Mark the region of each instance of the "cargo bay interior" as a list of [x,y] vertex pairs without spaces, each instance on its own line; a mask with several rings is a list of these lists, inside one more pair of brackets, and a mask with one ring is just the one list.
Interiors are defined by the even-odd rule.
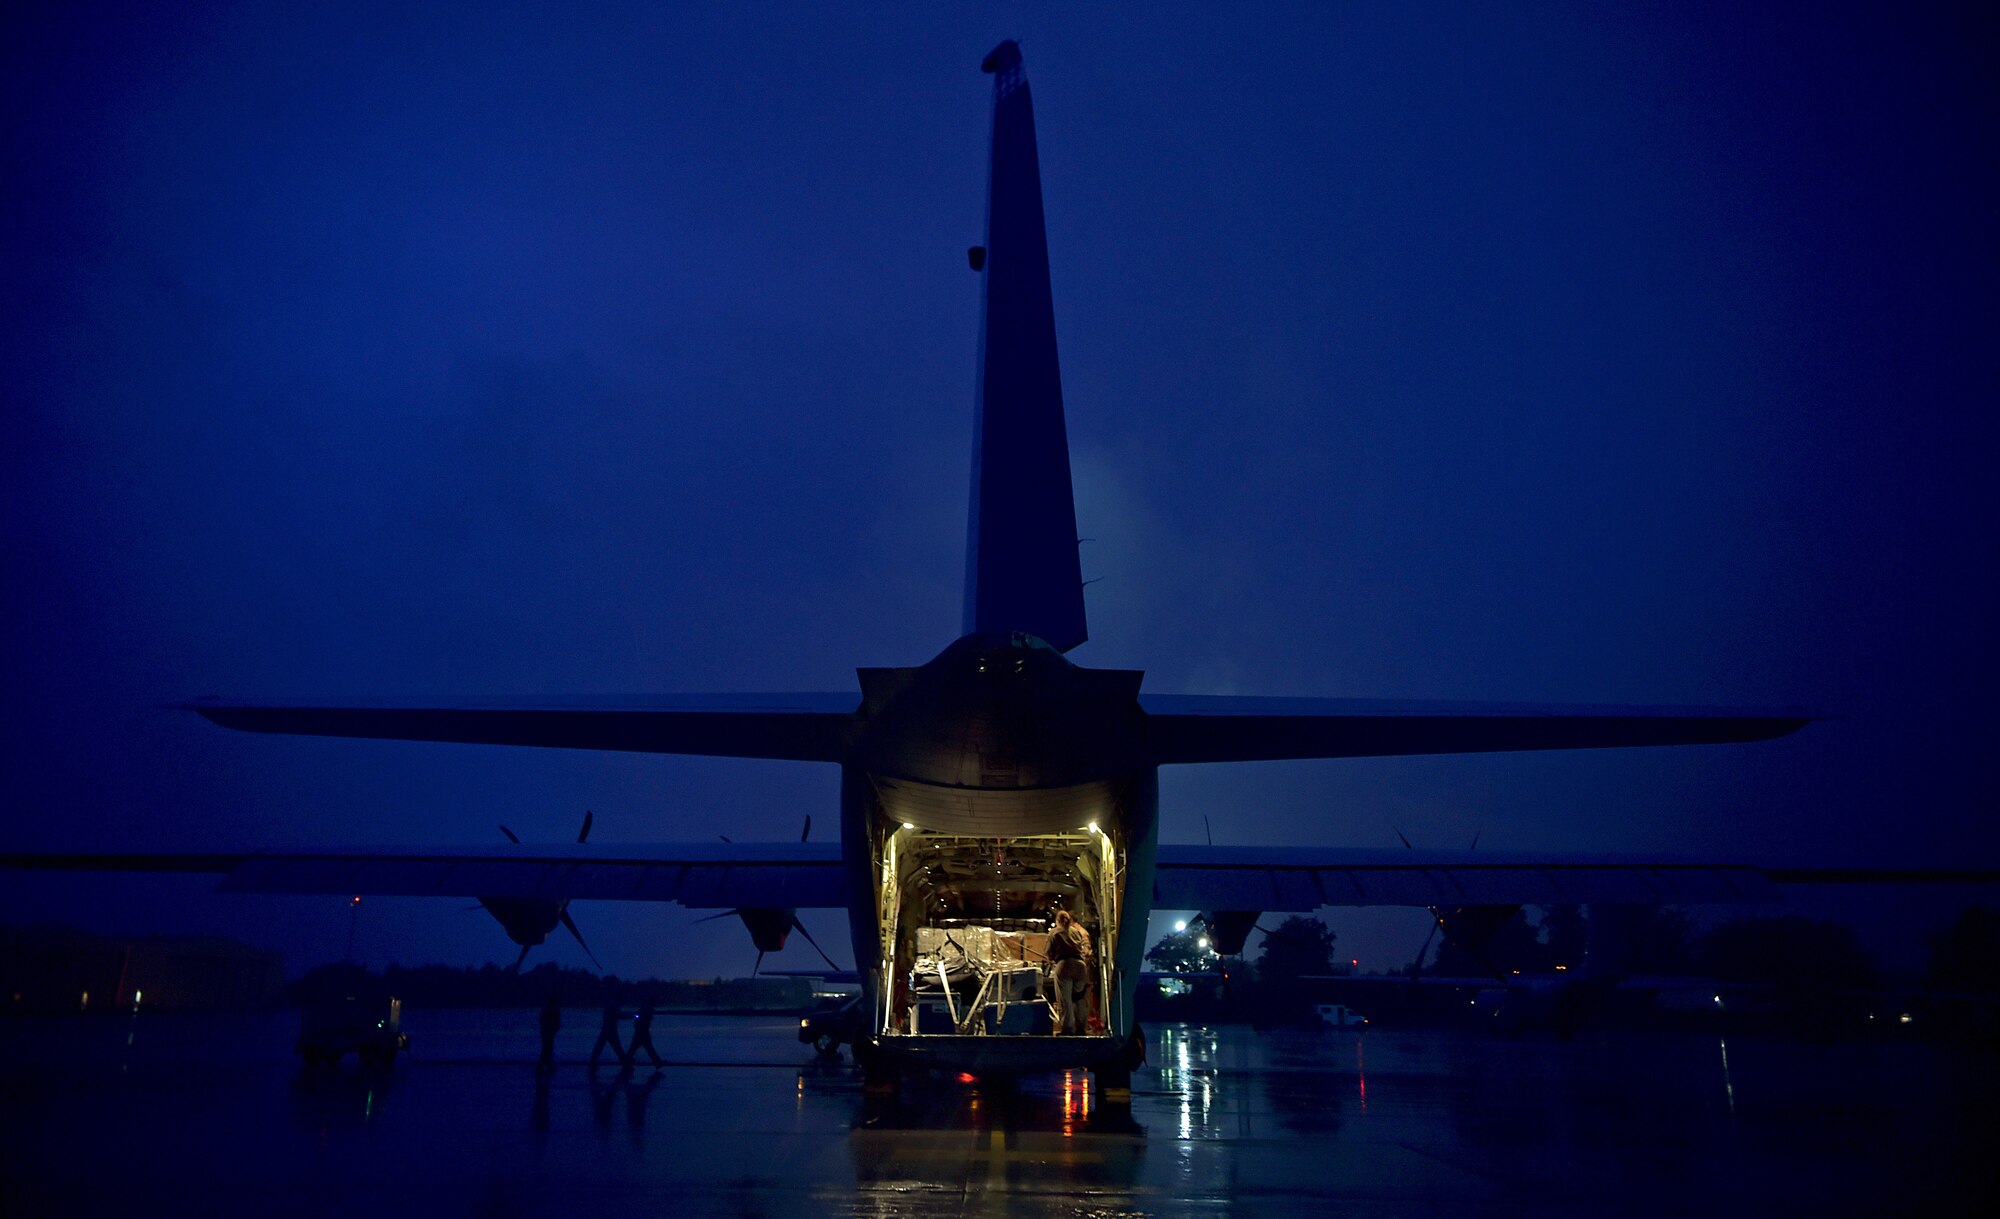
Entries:
[[[880,889],[883,966],[890,982],[881,1030],[886,1035],[1053,1035],[1060,1032],[1103,1033],[1113,986],[1110,961],[1119,921],[1123,852],[1095,822],[1071,832],[997,838],[930,832],[906,822],[885,837],[881,856]],[[1085,1027],[1062,1031],[1053,997],[1049,941],[1059,911],[1067,911],[1080,926],[1087,942]]]

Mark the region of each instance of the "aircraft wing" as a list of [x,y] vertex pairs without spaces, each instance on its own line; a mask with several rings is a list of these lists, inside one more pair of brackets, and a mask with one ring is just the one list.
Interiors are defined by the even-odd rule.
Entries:
[[532,844],[521,847],[342,847],[234,853],[49,853],[0,855],[0,868],[218,873],[221,891],[347,895],[662,901],[698,909],[847,907],[837,843],[698,843],[694,844]]
[[784,693],[780,694],[708,694],[571,698],[541,704],[284,702],[238,701],[207,697],[176,705],[226,727],[255,732],[465,743],[536,746],[804,761],[837,762],[844,757],[855,733],[860,694]]
[[1227,847],[1163,844],[1158,848],[1153,905],[1160,910],[1310,911],[1323,906],[1402,905],[1440,907],[1590,903],[1660,905],[1781,901],[1780,886],[1806,884],[1915,883],[1992,884],[2000,881],[2000,866],[1944,868],[1766,866],[1740,862],[1584,853],[1522,853],[1278,847]]
[[1166,764],[1642,746],[1757,741],[1790,734],[1815,717],[1799,709],[1619,706],[1141,694],[1156,762]]

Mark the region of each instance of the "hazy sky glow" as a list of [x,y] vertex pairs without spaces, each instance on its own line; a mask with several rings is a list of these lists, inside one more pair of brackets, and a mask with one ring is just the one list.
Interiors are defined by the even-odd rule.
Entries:
[[[349,6],[55,6],[0,31],[7,103],[2,341],[7,844],[27,849],[452,842],[568,837],[587,806],[604,840],[794,838],[806,812],[833,835],[836,773],[817,766],[246,736],[154,707],[190,695],[555,695],[586,692],[853,689],[855,665],[921,663],[953,638],[958,619],[978,297],[963,251],[981,235],[990,82],[976,65],[999,38],[1020,37],[1035,92],[1060,338],[1093,637],[1079,663],[1146,669],[1152,691],[1807,706],[1841,716],[1779,743],[1702,749],[1170,769],[1161,783],[1166,839],[1232,842],[1458,846],[1665,851],[1808,862],[1995,860],[1996,377],[1996,41],[1991,17],[1866,5],[1452,8],[1150,6],[1142,23],[1055,5],[922,6],[893,21],[799,7],[465,5],[354,13]],[[338,900],[213,897],[205,880],[27,877],[0,888],[0,920],[224,932],[286,949],[295,967],[341,954],[350,917]],[[741,931],[671,907],[579,907],[597,954],[618,973],[737,973],[752,957]],[[511,960],[500,929],[448,900],[368,902],[355,941],[368,960]],[[1415,951],[1423,914],[1330,915],[1363,956]],[[819,914],[813,933],[845,948],[836,916]]]

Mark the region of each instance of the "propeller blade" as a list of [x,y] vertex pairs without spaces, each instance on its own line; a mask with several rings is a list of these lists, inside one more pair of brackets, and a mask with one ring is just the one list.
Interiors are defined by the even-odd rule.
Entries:
[[804,819],[804,827],[803,827],[800,841],[804,842],[808,840],[811,826],[811,817],[808,813]]
[[577,840],[578,844],[585,843],[592,827],[594,815],[591,810],[586,810]]
[[560,912],[560,919],[563,925],[575,939],[599,972],[603,972],[603,967],[589,948],[579,929],[566,908]]
[[519,844],[521,840],[506,825],[502,825],[498,827],[503,835],[512,843]]
[[807,941],[827,963],[829,967],[837,971],[841,969],[819,945],[799,918],[794,914],[792,922],[792,926],[802,934]]
[[519,955],[509,970],[509,973],[518,974],[532,946],[524,944]]
[[1480,836],[1483,831],[1483,827],[1476,829],[1468,849],[1470,851],[1476,849]]
[[1399,828],[1394,830],[1397,837],[1407,849],[1414,849],[1413,845],[1407,837]]
[[733,909],[701,917],[694,920],[694,924],[735,916],[739,914],[739,910]]
[[753,967],[753,972],[752,976],[755,977],[759,975],[761,968],[761,963],[764,956],[764,952],[760,950],[757,955],[756,961]]
[[726,835],[718,835],[718,838],[725,843],[732,843],[732,840]]

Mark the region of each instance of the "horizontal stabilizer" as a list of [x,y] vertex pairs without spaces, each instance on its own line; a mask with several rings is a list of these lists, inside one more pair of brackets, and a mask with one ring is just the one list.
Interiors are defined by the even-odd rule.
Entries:
[[1814,718],[1800,709],[1666,707],[1160,695],[1142,694],[1154,761],[1163,764],[1516,751],[1741,742],[1770,739],[1794,732]]
[[178,705],[222,726],[252,732],[828,762],[842,761],[855,734],[859,694],[645,695],[641,696],[517,705],[296,702],[248,702],[206,698]]

